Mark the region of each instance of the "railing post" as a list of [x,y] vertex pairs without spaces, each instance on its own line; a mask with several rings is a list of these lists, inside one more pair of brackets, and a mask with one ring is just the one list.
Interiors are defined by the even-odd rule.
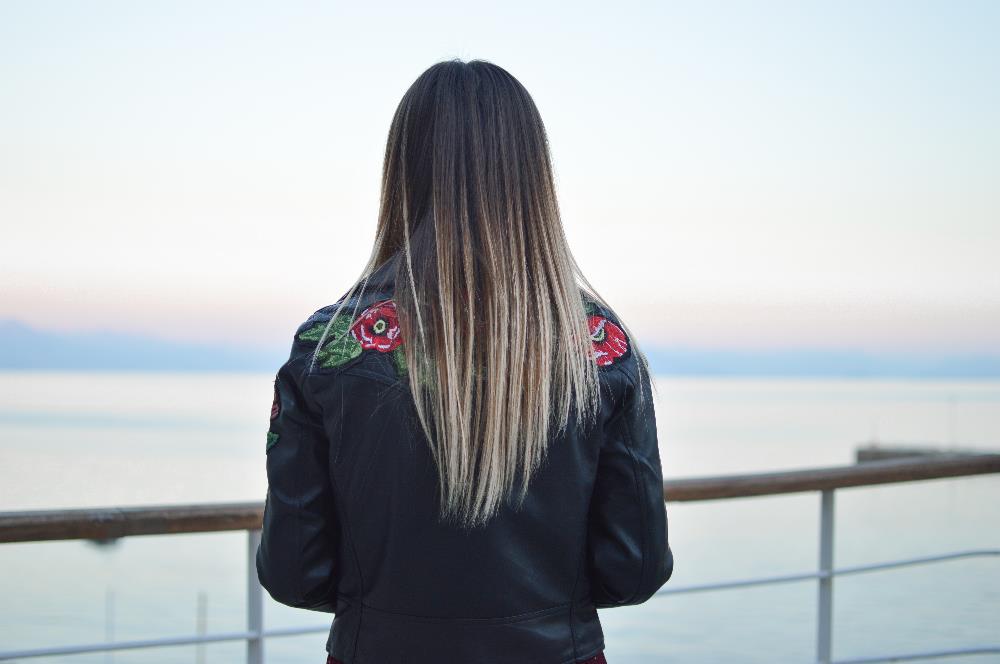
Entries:
[[830,664],[832,656],[832,613],[834,522],[834,489],[821,490],[820,536],[819,545],[819,570],[821,574],[818,583],[817,664]]
[[264,645],[262,636],[263,628],[263,616],[264,606],[263,589],[258,579],[256,567],[256,552],[261,540],[261,529],[249,529],[248,534],[247,579],[247,623],[248,631],[252,633],[247,642],[247,664],[264,664]]

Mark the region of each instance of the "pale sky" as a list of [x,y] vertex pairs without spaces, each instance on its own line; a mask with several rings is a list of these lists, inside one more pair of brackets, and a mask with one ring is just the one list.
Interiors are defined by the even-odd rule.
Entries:
[[756,347],[810,346],[1000,352],[1000,2],[919,2],[463,3],[0,2],[0,316],[62,330],[110,328],[175,339],[252,344],[285,343],[307,315],[336,299],[358,275],[373,241],[383,152],[391,115],[409,84],[432,63],[453,57],[487,59],[508,69],[533,95],[549,132],[563,217],[572,249],[588,277],[647,344]]

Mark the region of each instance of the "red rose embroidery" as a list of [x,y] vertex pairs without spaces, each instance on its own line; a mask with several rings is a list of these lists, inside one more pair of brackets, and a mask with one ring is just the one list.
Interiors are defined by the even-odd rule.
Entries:
[[351,334],[361,345],[363,349],[376,349],[381,352],[390,352],[396,349],[402,342],[395,306],[391,300],[384,301],[374,304],[364,311],[359,319],[351,328]]
[[628,350],[628,343],[624,332],[615,324],[601,315],[589,315],[588,321],[597,364],[601,366],[606,366],[611,364],[618,358],[622,357]]
[[280,399],[277,387],[277,380],[274,384],[274,388],[273,399],[271,409],[270,419],[273,420],[277,418],[280,412]]

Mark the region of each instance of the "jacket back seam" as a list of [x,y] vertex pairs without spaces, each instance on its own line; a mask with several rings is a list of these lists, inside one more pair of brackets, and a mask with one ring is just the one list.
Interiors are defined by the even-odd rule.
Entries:
[[[363,573],[359,558],[355,546],[355,542],[348,516],[345,512],[341,510],[340,500],[336,500],[335,508],[340,516],[340,521],[344,529],[349,547],[356,567],[360,585],[360,592],[363,597],[365,590],[365,585]],[[356,659],[358,642],[360,639],[363,612],[359,606],[359,614],[355,634],[353,659]],[[344,495],[341,489],[339,488],[333,473],[327,472],[336,495]],[[339,593],[335,593],[337,597],[343,597]]]
[[[648,518],[645,509],[647,495],[646,488],[639,476],[639,463],[634,451],[634,437],[631,425],[627,418],[623,421],[626,447],[632,463],[633,478],[638,490],[637,490],[640,500],[639,516],[640,520],[640,542],[641,558],[639,578],[636,585],[636,589],[628,599],[628,602],[633,602],[638,595],[644,583],[648,558],[648,535],[646,529]],[[633,389],[637,389],[633,381]]]

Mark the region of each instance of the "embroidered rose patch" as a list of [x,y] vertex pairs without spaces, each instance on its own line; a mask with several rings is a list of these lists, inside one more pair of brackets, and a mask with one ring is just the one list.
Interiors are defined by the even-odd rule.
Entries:
[[[398,373],[406,374],[406,365],[397,313],[393,300],[385,300],[374,304],[365,309],[352,326],[349,317],[345,315],[338,316],[332,325],[323,348],[318,353],[317,360],[320,366],[326,368],[337,367],[360,355],[363,350],[375,350],[381,353],[390,353],[394,365]],[[327,325],[323,322],[315,325],[299,335],[299,340],[319,342]]]
[[362,349],[375,349],[381,352],[393,352],[402,342],[395,305],[390,299],[372,305],[364,311],[359,319],[351,328],[351,334],[361,345]]
[[587,317],[594,353],[595,360],[598,366],[609,366],[628,352],[629,348],[627,337],[622,329],[603,314],[601,309],[587,296],[583,296],[584,309]]
[[594,314],[588,316],[588,323],[596,361],[599,366],[609,366],[619,358],[625,355],[628,350],[628,342],[624,333],[618,326],[602,315]]
[[281,404],[277,386],[277,380],[275,380],[274,387],[270,418],[272,421],[277,418],[280,413]]

